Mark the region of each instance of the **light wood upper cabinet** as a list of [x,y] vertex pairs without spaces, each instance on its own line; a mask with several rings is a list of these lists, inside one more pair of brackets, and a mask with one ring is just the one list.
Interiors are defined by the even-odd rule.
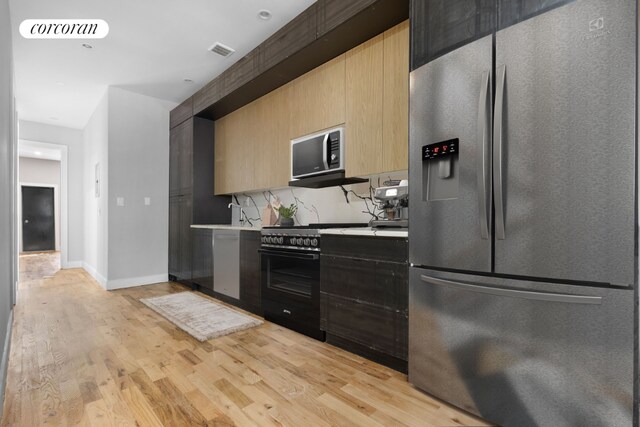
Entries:
[[408,141],[409,87],[409,22],[405,21],[384,33],[384,71],[383,106],[383,164],[382,171],[386,172],[408,169]]
[[346,176],[362,176],[407,169],[408,163],[409,30],[407,20],[380,35],[347,52],[346,61],[346,156]]
[[288,104],[291,88],[288,86],[284,86],[264,96],[256,101],[257,111],[256,121],[253,126],[259,142],[254,146],[254,163],[255,189],[262,189],[282,187],[286,186],[290,178],[289,155],[290,114]]
[[408,21],[399,25],[326,63],[272,92],[216,121],[215,126],[215,194],[238,193],[286,186],[290,178],[290,140],[339,125],[345,124],[346,176],[362,176],[407,169],[408,135],[408,108],[409,38]]
[[383,35],[379,35],[351,50],[346,53],[346,93],[345,153],[346,175],[351,177],[371,174],[381,171],[383,166],[382,155],[383,85]]
[[251,125],[255,120],[257,110],[252,103],[218,120],[215,124],[215,194],[226,194],[240,192],[253,188],[254,177],[253,168],[254,151],[251,130]]
[[345,123],[345,56],[344,54],[320,66],[291,82],[286,86],[290,89],[288,106],[290,113],[290,132],[289,139],[293,139]]

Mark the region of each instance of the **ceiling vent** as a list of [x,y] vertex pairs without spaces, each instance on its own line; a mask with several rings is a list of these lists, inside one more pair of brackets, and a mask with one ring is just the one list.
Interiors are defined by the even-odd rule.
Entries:
[[230,55],[235,52],[235,50],[221,43],[217,42],[215,44],[211,46],[208,50],[224,57],[226,57]]

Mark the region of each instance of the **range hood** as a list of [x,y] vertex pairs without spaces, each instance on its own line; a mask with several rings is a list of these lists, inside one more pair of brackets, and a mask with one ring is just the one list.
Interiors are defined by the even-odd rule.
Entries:
[[289,186],[294,187],[314,188],[314,189],[353,184],[368,182],[368,179],[355,177],[351,178],[345,178],[344,170],[339,172],[336,172],[308,177],[295,180],[289,181]]

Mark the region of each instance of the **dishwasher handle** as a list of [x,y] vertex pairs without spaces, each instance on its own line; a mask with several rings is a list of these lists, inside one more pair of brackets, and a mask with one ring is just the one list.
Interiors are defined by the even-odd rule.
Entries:
[[491,287],[474,284],[448,280],[422,275],[420,277],[422,281],[434,285],[443,286],[448,288],[479,293],[501,296],[533,300],[580,304],[585,304],[600,305],[602,302],[602,298],[597,296],[575,295],[544,292],[532,291],[528,291]]
[[214,239],[219,240],[237,240],[239,239],[239,235],[233,234],[234,235],[228,234],[223,234],[217,235],[219,234],[214,234]]

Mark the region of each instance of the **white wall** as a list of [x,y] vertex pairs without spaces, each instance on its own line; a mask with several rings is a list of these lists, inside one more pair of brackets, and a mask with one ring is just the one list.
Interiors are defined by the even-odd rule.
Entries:
[[[331,187],[320,189],[313,189],[289,187],[289,188],[271,190],[271,195],[267,192],[257,192],[240,194],[236,195],[246,214],[255,224],[259,226],[263,208],[267,205],[267,198],[272,199],[274,195],[279,198],[282,204],[288,206],[293,203],[299,205],[295,220],[296,224],[306,225],[310,223],[368,223],[372,218],[368,211],[380,214],[380,209],[374,209],[374,204],[369,201],[365,202],[352,193],[348,193],[348,202],[341,187]],[[407,179],[407,171],[402,171],[391,174],[370,177],[371,184],[374,188],[380,186],[387,179]],[[345,186],[345,190],[351,190],[360,196],[369,197],[369,183],[362,183]],[[237,225],[239,221],[239,212],[235,207],[232,216],[232,223]],[[252,202],[247,196],[251,196]]]
[[[107,288],[108,264],[107,252],[108,244],[108,182],[106,178],[108,169],[108,95],[106,92],[98,104],[87,125],[84,130],[82,138],[84,147],[83,170],[82,182],[84,183],[83,189],[84,235],[84,251],[83,266],[103,287]],[[96,197],[94,182],[96,164],[99,164],[100,174],[100,197]]]
[[[9,6],[7,0],[0,0],[0,207],[0,272],[0,345],[2,349],[2,355],[0,359],[0,403],[3,399],[11,328],[13,292],[15,281],[16,244],[15,239],[15,217],[16,150],[17,138],[15,125],[13,62],[11,42],[12,38],[9,16]],[[0,418],[3,412],[0,406]]]
[[83,130],[74,129],[21,120],[19,123],[20,139],[24,140],[42,142],[63,145],[67,146],[68,159],[67,163],[68,175],[67,203],[68,207],[68,241],[67,256],[69,265],[80,265],[84,259],[84,161]]
[[[168,267],[168,188],[169,154],[169,112],[176,104],[112,87],[109,91],[108,126],[108,151],[109,165],[108,169],[109,193],[108,210],[109,214],[108,283],[109,289],[167,281]],[[124,198],[124,206],[117,206],[117,198]],[[150,205],[145,205],[145,197],[150,199]]]
[[[61,210],[60,201],[61,165],[60,161],[23,157],[19,157],[19,185],[40,184],[47,186],[51,186],[54,188],[55,208],[55,246],[56,250],[60,250],[60,228]],[[22,240],[22,226],[19,230],[19,240],[20,250],[23,251]],[[22,213],[21,204],[18,204],[18,217],[22,219]],[[21,201],[21,194],[19,198]]]

